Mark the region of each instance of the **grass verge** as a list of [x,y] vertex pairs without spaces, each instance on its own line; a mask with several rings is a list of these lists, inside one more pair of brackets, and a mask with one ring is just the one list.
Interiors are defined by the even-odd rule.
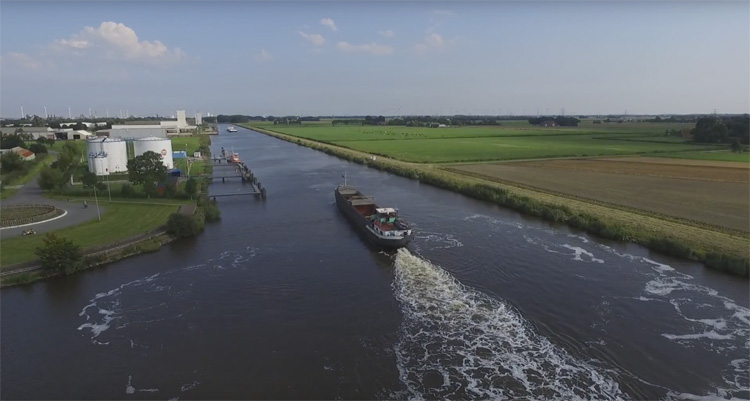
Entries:
[[[60,236],[71,239],[85,249],[104,245],[153,230],[165,224],[169,215],[177,211],[180,206],[173,204],[161,204],[157,202],[150,202],[146,204],[112,202],[99,202],[108,209],[102,216],[102,221],[95,220],[76,226],[54,231]],[[34,249],[42,245],[43,235],[35,235],[31,236],[20,236],[3,239],[0,243],[0,270],[10,265],[35,260]]]

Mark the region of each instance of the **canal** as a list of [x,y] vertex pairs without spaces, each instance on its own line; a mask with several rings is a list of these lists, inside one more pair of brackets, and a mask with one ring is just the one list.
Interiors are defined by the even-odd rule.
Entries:
[[[237,152],[268,191],[267,201],[245,196],[218,198],[222,219],[196,238],[176,241],[158,251],[71,276],[2,290],[0,395],[5,399],[486,399],[490,398],[569,399],[671,399],[750,398],[748,351],[750,332],[748,281],[704,269],[700,264],[666,257],[636,245],[607,241],[404,178],[340,160],[332,156],[244,129],[229,134],[223,126],[211,145],[217,155],[222,147]],[[335,207],[333,191],[345,172],[349,182],[384,206],[396,207],[416,228],[418,237],[406,248],[391,254],[368,247]],[[241,182],[212,183],[212,194],[243,191]]]

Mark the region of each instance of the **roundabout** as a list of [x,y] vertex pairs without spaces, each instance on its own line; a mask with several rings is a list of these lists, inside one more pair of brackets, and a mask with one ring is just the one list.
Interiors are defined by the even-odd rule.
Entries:
[[18,204],[14,205],[9,205],[0,207],[0,229],[13,228],[27,226],[41,223],[56,219],[64,216],[67,212],[64,210],[48,204]]

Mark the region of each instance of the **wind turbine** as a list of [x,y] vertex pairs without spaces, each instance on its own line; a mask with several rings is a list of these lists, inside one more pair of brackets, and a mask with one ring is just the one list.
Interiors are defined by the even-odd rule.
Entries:
[[69,119],[72,119],[71,109],[70,105],[68,108],[69,114]]
[[46,106],[44,106],[45,114],[45,119],[48,119],[48,112]]
[[23,106],[19,107],[21,108],[21,119],[25,119],[25,115],[24,113]]

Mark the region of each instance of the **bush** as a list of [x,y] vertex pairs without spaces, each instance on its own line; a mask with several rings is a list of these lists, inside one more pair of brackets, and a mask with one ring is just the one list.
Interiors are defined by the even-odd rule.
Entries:
[[180,213],[174,213],[169,216],[167,223],[167,232],[173,236],[183,238],[192,237],[200,233],[203,227],[199,222],[199,218],[202,222],[203,215],[190,216]]
[[135,192],[134,187],[130,184],[126,183],[121,186],[120,192],[122,197],[132,197]]
[[73,243],[66,238],[60,237],[53,233],[48,233],[43,237],[44,246],[36,248],[35,253],[39,257],[43,268],[57,272],[62,272],[69,274],[76,271],[82,266],[83,258],[83,253],[80,246]]
[[210,222],[214,222],[220,220],[221,218],[221,213],[217,206],[213,203],[210,203],[205,206],[205,219]]
[[44,154],[48,153],[48,151],[45,145],[37,143],[36,143],[29,145],[29,150],[35,153],[36,154]]

